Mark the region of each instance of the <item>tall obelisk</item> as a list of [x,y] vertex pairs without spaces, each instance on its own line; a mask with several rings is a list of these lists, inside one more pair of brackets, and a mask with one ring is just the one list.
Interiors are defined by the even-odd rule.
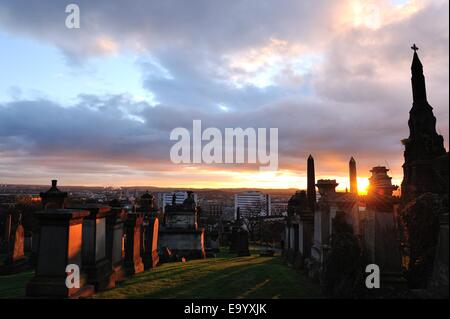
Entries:
[[312,212],[313,211],[314,213],[316,202],[315,175],[314,158],[310,154],[307,161],[307,194],[308,204]]
[[356,195],[358,194],[357,183],[357,177],[356,162],[354,158],[352,156],[349,162],[349,168],[350,186],[350,191],[351,193]]

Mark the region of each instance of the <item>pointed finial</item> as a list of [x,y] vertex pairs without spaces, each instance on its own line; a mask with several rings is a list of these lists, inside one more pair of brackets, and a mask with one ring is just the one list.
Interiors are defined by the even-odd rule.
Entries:
[[415,42],[411,48],[413,51],[414,49],[414,52],[418,51],[420,49],[416,46]]
[[309,159],[313,159],[312,155],[310,154],[308,158]]
[[353,156],[351,156],[350,161],[351,162],[356,162]]

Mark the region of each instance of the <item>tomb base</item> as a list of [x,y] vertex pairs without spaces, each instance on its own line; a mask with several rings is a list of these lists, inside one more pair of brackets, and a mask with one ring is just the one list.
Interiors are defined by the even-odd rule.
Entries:
[[188,259],[199,259],[206,258],[204,243],[204,229],[170,229],[166,228],[161,230],[159,234],[159,247],[167,247],[176,255],[180,258],[184,257]]
[[132,260],[133,261],[127,260],[124,261],[125,272],[127,276],[131,276],[142,272],[144,271],[144,265],[141,257],[137,257]]
[[150,256],[144,256],[142,259],[144,264],[144,268],[145,270],[157,267],[157,266],[159,263],[159,256],[157,250],[154,250]]
[[110,289],[115,288],[115,278],[114,274],[111,270],[111,266],[109,261],[106,259],[98,261],[95,265],[84,265],[83,269],[87,276],[87,283],[94,286],[96,291],[101,291]]
[[50,298],[64,298],[73,299],[84,298],[92,296],[95,292],[95,287],[92,285],[86,285],[86,276],[81,274],[80,281],[80,288],[67,288],[65,283],[66,277],[64,276],[51,277],[41,276],[33,278],[26,286],[26,293],[27,297]]
[[122,263],[119,264],[114,266],[113,267],[112,271],[115,278],[116,282],[121,282],[125,280],[127,276],[126,273],[125,269]]

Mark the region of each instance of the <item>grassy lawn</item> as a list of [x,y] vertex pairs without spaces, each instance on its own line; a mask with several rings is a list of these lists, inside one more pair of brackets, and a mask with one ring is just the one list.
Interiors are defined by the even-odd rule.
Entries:
[[34,272],[30,270],[30,271],[23,272],[18,274],[10,275],[4,275],[0,276],[0,298],[25,298],[25,288],[26,284],[32,277]]
[[[282,264],[279,257],[260,257],[254,252],[250,257],[235,257],[226,253],[220,253],[217,258],[164,264],[156,268],[137,275],[126,280],[115,289],[96,294],[94,298],[227,298],[321,298],[318,285],[305,276],[297,273],[293,270]],[[34,273],[29,271],[23,273],[7,276],[0,276],[0,298],[23,298],[25,294],[25,285]]]
[[125,281],[116,289],[97,294],[94,298],[213,298],[316,298],[321,297],[318,285],[312,282],[308,277],[300,275],[286,266],[282,264],[279,257],[261,257],[254,255],[247,257],[235,257],[222,253],[216,259],[194,260],[183,263],[174,263],[164,264],[152,270],[137,275]]

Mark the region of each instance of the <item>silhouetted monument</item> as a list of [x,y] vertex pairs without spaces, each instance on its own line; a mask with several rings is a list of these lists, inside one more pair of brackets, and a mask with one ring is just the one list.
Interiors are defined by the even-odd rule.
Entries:
[[307,194],[309,206],[312,212],[314,212],[316,203],[316,194],[315,183],[316,185],[315,177],[315,173],[314,158],[310,154],[307,161]]
[[350,191],[351,193],[356,195],[358,194],[357,183],[357,177],[356,162],[354,158],[352,156],[349,162],[349,168],[350,186]]
[[142,261],[141,252],[141,238],[142,240],[141,228],[143,221],[143,215],[139,213],[129,213],[125,222],[125,239],[125,257],[124,264],[127,276],[130,276],[144,271],[144,265]]
[[314,214],[311,209],[309,200],[305,191],[298,191],[288,200],[288,209],[287,226],[286,231],[287,235],[285,248],[287,251],[285,256],[288,263],[297,268],[302,268],[304,263],[305,258],[309,258],[313,241]]
[[237,247],[236,252],[238,257],[250,256],[249,245],[249,236],[248,231],[245,230],[241,228],[237,232]]
[[66,200],[68,196],[67,192],[63,192],[58,189],[57,186],[57,180],[53,180],[51,181],[52,185],[51,188],[45,192],[41,192],[40,195],[42,203],[44,210],[51,209],[61,209],[65,208],[65,206]]
[[[40,195],[42,206],[44,210],[55,209],[63,209],[65,208],[68,195],[67,192],[60,191],[57,187],[57,180],[55,179],[51,181],[51,187],[45,192],[41,192]],[[40,227],[38,219],[34,218],[34,221],[32,229],[32,250],[31,261],[34,265],[36,263],[37,253],[39,243],[40,233]]]
[[198,210],[192,192],[188,192],[188,197],[184,200],[183,204],[176,204],[176,196],[173,197],[172,205],[166,205],[165,215],[166,221],[165,226],[160,228],[159,235],[159,248],[163,249],[167,247],[175,254],[179,256],[180,258],[185,257],[189,259],[196,258],[205,258],[204,229],[198,227]]
[[373,263],[379,266],[381,270],[381,285],[392,285],[405,284],[402,274],[400,244],[398,234],[398,229],[394,214],[394,208],[395,200],[393,197],[393,191],[399,187],[392,184],[391,177],[386,173],[390,170],[382,166],[376,166],[371,171],[372,175],[369,179],[369,184],[366,207],[367,211],[367,216],[364,222],[364,230],[363,239],[368,263]]
[[411,47],[414,51],[411,68],[412,78],[411,78],[413,102],[408,123],[410,133],[408,138],[402,141],[405,147],[403,168],[404,174],[401,191],[402,201],[400,212],[401,219],[405,234],[403,243],[405,248],[403,252],[408,261],[407,272],[408,282],[410,286],[419,290],[428,289],[427,296],[431,293],[433,297],[441,297],[448,298],[449,276],[449,251],[448,247],[449,239],[448,222],[449,158],[448,153],[445,149],[443,137],[436,132],[436,119],[433,113],[433,109],[428,102],[422,64],[417,53],[418,49],[415,44]]
[[412,76],[411,80],[412,86],[413,103],[410,113],[408,124],[410,133],[408,138],[402,141],[405,147],[404,155],[405,161],[403,165],[404,176],[401,189],[402,193],[402,200],[407,201],[420,195],[427,192],[438,194],[448,193],[449,180],[448,161],[448,154],[445,149],[443,137],[436,132],[436,119],[433,113],[433,109],[427,101],[425,78],[423,72],[423,67],[417,53],[418,48],[414,45],[412,48],[414,52],[411,70]]
[[333,179],[334,180],[328,179],[320,179],[319,181],[318,179],[316,186],[318,187],[319,193],[322,197],[327,197],[331,198],[335,196],[336,194],[336,188],[339,184]]
[[238,230],[239,230],[241,226],[241,222],[240,207],[237,207],[236,220],[235,218],[234,225],[233,224],[232,227],[229,244],[229,252],[232,253],[236,253],[238,244]]

